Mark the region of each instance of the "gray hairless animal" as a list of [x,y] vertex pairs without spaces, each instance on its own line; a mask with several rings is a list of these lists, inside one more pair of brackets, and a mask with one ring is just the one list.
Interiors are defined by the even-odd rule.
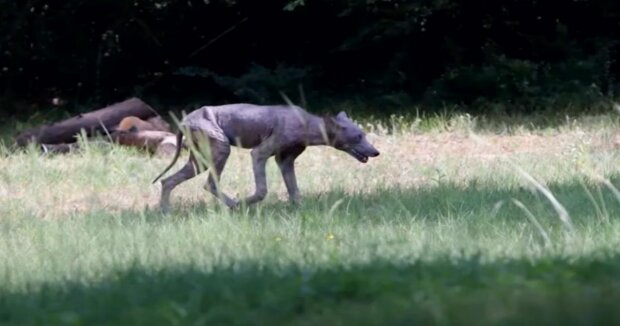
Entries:
[[[204,106],[188,114],[180,123],[180,128],[186,130],[186,136],[195,146],[188,147],[200,148],[200,142],[206,143],[210,151],[211,169],[205,188],[221,200],[229,207],[234,208],[239,202],[218,190],[218,181],[230,153],[230,145],[245,148],[252,148],[251,152],[255,185],[255,193],[245,199],[245,203],[252,204],[261,201],[267,194],[265,167],[267,159],[274,156],[282,174],[289,196],[290,201],[295,203],[301,200],[294,170],[294,161],[308,146],[319,145],[328,145],[347,153],[363,163],[367,163],[369,157],[375,157],[380,154],[366,139],[365,133],[343,112],[334,117],[319,117],[309,113],[297,106],[261,106],[249,104],[231,104],[219,106]],[[204,157],[204,146],[202,152],[190,151],[190,159],[179,171],[162,181],[162,191],[160,201],[160,207],[163,213],[168,212],[171,191],[179,184],[195,176],[202,171],[198,154]],[[166,173],[176,162],[180,154],[183,131],[178,131],[177,136],[177,149],[172,163],[152,182],[154,183]]]

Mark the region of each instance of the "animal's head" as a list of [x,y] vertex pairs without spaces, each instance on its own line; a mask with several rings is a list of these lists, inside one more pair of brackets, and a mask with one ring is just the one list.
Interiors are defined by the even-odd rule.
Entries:
[[324,118],[328,138],[330,142],[330,145],[349,154],[362,163],[366,163],[369,157],[376,157],[381,153],[366,139],[366,135],[359,126],[354,123],[346,114],[345,112],[340,112],[337,116]]

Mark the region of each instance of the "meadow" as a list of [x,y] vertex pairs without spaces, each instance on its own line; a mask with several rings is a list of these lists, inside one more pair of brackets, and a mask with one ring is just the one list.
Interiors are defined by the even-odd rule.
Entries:
[[[459,325],[555,324],[570,325],[620,324],[620,188],[619,117],[613,113],[567,119],[553,125],[540,126],[525,120],[508,124],[465,115],[393,118],[381,121],[370,118],[361,122],[382,155],[363,165],[346,154],[327,147],[311,147],[298,159],[296,167],[303,203],[298,207],[289,205],[282,179],[273,160],[268,163],[269,194],[263,203],[231,212],[202,189],[206,174],[180,185],[172,194],[172,214],[162,217],[157,208],[160,186],[150,182],[169,162],[170,158],[151,157],[138,151],[100,142],[82,142],[82,151],[66,155],[42,155],[32,148],[16,152],[0,145],[0,324],[92,325],[97,324],[178,325],[232,324],[365,325],[390,324]],[[253,191],[249,152],[235,149],[221,178],[222,190],[238,198]]]

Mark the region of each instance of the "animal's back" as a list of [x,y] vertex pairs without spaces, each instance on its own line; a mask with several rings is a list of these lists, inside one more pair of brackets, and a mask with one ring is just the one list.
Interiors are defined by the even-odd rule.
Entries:
[[302,114],[306,114],[305,110],[297,106],[277,105],[259,105],[243,103],[238,104],[230,104],[218,106],[212,106],[210,107],[219,119],[232,118],[252,123],[270,123],[275,119],[280,119],[289,115],[295,110],[301,110]]
[[292,123],[300,118],[305,118],[309,115],[305,110],[296,106],[274,105],[258,105],[243,103],[238,104],[230,104],[218,106],[206,106],[188,115],[188,118],[193,119],[201,118],[214,120],[213,122],[220,128],[225,136],[231,144],[246,148],[251,148],[256,146],[273,133],[278,124],[287,124]]

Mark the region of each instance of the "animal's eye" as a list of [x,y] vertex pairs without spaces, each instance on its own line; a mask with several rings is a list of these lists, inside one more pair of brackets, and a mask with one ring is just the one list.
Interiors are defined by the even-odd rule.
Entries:
[[358,134],[355,139],[357,141],[355,142],[360,142],[362,140],[363,136],[362,134]]

